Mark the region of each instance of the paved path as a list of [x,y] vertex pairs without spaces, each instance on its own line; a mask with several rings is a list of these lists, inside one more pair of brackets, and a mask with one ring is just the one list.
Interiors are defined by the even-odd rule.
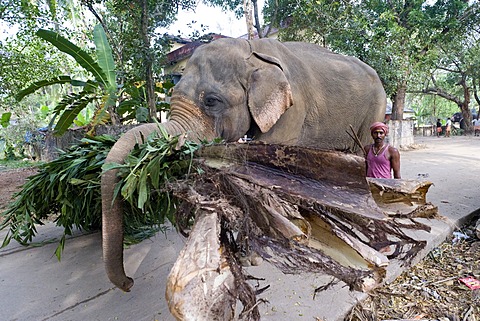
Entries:
[[[22,247],[14,242],[0,251],[0,320],[39,321],[103,321],[112,320],[139,321],[146,320],[170,321],[175,320],[169,315],[164,296],[166,277],[184,243],[176,233],[169,231],[166,236],[161,233],[151,239],[129,248],[125,252],[127,274],[134,277],[135,285],[130,293],[124,293],[110,285],[103,268],[100,233],[77,236],[67,241],[62,261],[58,262],[54,255],[56,243],[47,244],[41,247]],[[427,250],[421,255],[426,255],[429,250],[443,241],[456,225],[480,207],[480,186],[475,178],[480,168],[480,137],[454,137],[450,138],[417,137],[415,142],[424,148],[401,152],[402,178],[416,178],[421,174],[434,183],[427,195],[427,200],[438,206],[441,214],[448,220],[431,222],[433,232],[425,237],[429,242]],[[312,298],[314,289],[329,282],[331,277],[305,274],[292,276],[282,274],[264,262],[262,266],[249,269],[254,276],[265,276],[272,287],[261,296],[270,302],[261,306],[262,320],[323,320],[327,321],[342,320],[354,303],[363,298],[366,294],[350,292],[341,284]],[[61,234],[61,230],[51,225],[40,228],[36,242],[48,241]],[[402,271],[394,265],[389,272],[392,279]],[[3,230],[0,234],[0,241],[4,236]]]

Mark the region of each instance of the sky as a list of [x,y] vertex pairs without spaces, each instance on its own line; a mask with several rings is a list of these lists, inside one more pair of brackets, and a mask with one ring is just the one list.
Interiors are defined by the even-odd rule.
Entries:
[[[207,6],[200,1],[199,2],[195,11],[196,12],[180,10],[177,21],[168,28],[159,30],[160,33],[168,33],[177,36],[180,29],[180,33],[183,37],[187,37],[195,30],[200,30],[202,24],[209,27],[204,33],[216,33],[231,37],[238,37],[247,34],[247,30],[245,18],[236,19],[233,12],[222,12],[221,8]],[[0,21],[0,39],[5,39],[5,37],[15,34],[16,29],[6,28]],[[264,0],[258,0],[258,7],[260,11],[263,8]],[[191,21],[196,21],[192,29],[187,26]]]
[[[178,30],[180,30],[182,36],[187,37],[194,30],[199,30],[201,24],[208,26],[206,33],[212,32],[232,37],[238,37],[246,34],[247,30],[245,18],[243,16],[240,20],[236,19],[233,12],[223,12],[220,8],[207,6],[200,2],[194,12],[181,10],[178,15],[178,20],[167,29],[169,30],[162,29],[161,33],[167,32],[174,35],[178,35]],[[193,29],[187,27],[187,24],[193,20],[198,22],[196,22]],[[258,3],[259,11],[263,6],[264,0],[260,0]]]

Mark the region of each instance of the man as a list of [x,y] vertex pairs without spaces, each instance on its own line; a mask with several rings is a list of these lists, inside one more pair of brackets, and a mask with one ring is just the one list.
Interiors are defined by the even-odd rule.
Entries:
[[480,134],[480,115],[479,115],[476,117],[478,118],[473,121],[474,130],[474,134],[475,136],[479,136]]
[[388,126],[380,122],[375,122],[370,126],[371,135],[374,141],[373,144],[365,146],[364,149],[366,157],[367,171],[367,177],[380,178],[392,178],[392,170],[393,172],[393,178],[401,178],[400,169],[400,155],[397,149],[384,142],[385,137],[388,135]]
[[446,125],[446,130],[445,137],[450,137],[451,131],[452,122],[451,118],[447,118]]
[[437,137],[441,137],[440,136],[442,132],[442,126],[441,119],[438,118],[437,121],[436,125],[436,129]]

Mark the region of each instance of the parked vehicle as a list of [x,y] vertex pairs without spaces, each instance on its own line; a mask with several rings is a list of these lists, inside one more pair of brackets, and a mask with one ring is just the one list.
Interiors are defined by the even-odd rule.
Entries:
[[[452,115],[452,121],[455,122],[460,122],[463,117],[462,113],[461,112],[457,112]],[[477,118],[477,114],[476,113],[472,113],[472,120]]]

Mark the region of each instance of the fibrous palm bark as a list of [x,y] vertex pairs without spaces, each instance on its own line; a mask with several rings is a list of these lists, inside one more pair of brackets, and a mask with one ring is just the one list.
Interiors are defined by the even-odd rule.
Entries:
[[[205,173],[195,178],[174,183],[170,187],[184,203],[177,215],[179,223],[194,215],[195,222],[188,241],[169,277],[167,288],[167,295],[171,311],[180,320],[224,320],[233,318],[236,300],[241,301],[244,307],[242,317],[246,320],[259,320],[259,315],[253,289],[249,286],[240,263],[252,255],[259,255],[285,273],[311,272],[329,274],[344,282],[353,290],[368,291],[383,282],[390,259],[396,259],[407,265],[424,246],[425,242],[414,239],[404,232],[409,229],[429,231],[429,227],[410,218],[408,222],[390,217],[376,203],[365,176],[364,159],[351,154],[298,147],[262,144],[231,144],[213,146],[203,149],[196,160]],[[428,187],[418,193],[426,193]]]

